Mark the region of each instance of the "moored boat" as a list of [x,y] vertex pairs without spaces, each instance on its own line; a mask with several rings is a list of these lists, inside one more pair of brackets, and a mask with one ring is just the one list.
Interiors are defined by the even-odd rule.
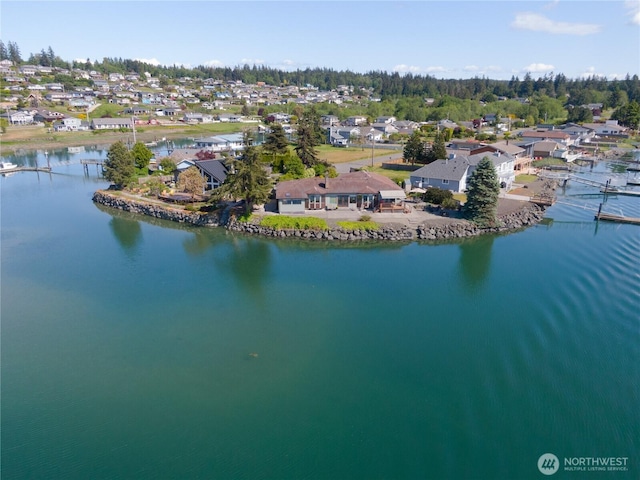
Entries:
[[18,168],[18,165],[14,164],[10,162],[6,162],[2,161],[4,162],[0,162],[0,172],[5,172],[14,170]]

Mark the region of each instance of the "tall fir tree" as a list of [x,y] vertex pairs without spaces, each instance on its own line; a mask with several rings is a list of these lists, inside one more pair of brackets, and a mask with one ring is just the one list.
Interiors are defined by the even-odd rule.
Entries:
[[133,178],[135,173],[134,160],[131,153],[121,140],[111,145],[107,154],[107,158],[104,163],[105,173],[104,175],[106,179],[114,184],[117,189],[121,189],[127,185]]
[[496,168],[488,157],[484,157],[478,164],[469,181],[467,192],[467,200],[463,208],[463,212],[466,218],[472,221],[482,228],[492,227],[496,225],[497,204],[500,190]]
[[257,147],[253,145],[253,139],[252,135],[249,131],[245,131],[243,135],[243,139],[245,147],[240,158],[232,161],[231,164],[230,173],[221,187],[217,188],[212,196],[212,200],[232,199],[230,200],[241,199],[245,200],[245,215],[250,214],[254,204],[265,203],[268,199],[272,189],[272,185],[268,175],[260,159],[260,155]]
[[265,141],[262,147],[264,152],[270,155],[283,154],[288,153],[288,141],[284,130],[281,124],[275,123],[270,126],[270,130],[266,137]]

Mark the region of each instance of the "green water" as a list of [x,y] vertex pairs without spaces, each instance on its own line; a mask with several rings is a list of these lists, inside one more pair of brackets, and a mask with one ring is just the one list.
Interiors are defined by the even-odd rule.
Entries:
[[[25,172],[1,179],[2,461],[2,478],[123,479],[192,478],[236,479],[461,478],[545,478],[537,468],[538,457],[547,452],[563,457],[628,457],[627,472],[559,472],[551,478],[638,478],[640,474],[640,296],[640,227],[592,222],[592,212],[558,204],[548,211],[549,222],[515,234],[447,244],[345,245],[266,240],[161,222],[95,207],[90,194],[105,183],[83,173],[80,165],[61,161],[52,176]],[[637,199],[610,198],[607,205],[640,217]],[[597,206],[585,186],[567,188],[566,198]]]

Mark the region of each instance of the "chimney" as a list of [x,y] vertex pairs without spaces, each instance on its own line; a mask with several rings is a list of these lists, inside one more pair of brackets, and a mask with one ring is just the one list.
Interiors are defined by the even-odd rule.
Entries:
[[329,188],[328,187],[329,177],[328,172],[325,172],[325,189]]

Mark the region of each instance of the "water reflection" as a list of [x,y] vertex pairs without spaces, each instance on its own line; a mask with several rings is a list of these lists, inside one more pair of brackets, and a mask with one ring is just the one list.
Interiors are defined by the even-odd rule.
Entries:
[[129,255],[136,253],[137,248],[142,238],[142,232],[141,227],[138,221],[118,215],[113,215],[109,223],[112,232],[125,253]]
[[186,238],[183,242],[183,246],[186,253],[192,256],[201,256],[209,250],[216,244],[220,242],[221,237],[219,233],[206,228],[196,228],[193,233],[193,236]]
[[479,289],[485,282],[490,269],[492,247],[495,237],[494,235],[482,235],[473,239],[463,241],[460,245],[460,266],[461,278],[466,288],[472,291]]
[[225,249],[226,256],[216,261],[221,270],[226,272],[229,276],[235,278],[238,284],[250,295],[257,298],[264,298],[264,285],[266,280],[269,275],[272,261],[270,244],[266,241],[250,238],[235,238],[228,240],[230,248]]

